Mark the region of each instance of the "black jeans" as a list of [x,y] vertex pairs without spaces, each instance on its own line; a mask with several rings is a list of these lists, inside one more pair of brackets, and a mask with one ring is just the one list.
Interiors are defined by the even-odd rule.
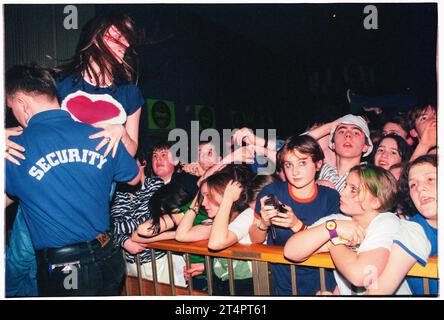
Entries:
[[124,283],[125,265],[120,248],[115,248],[111,239],[102,249],[99,243],[85,243],[79,246],[75,245],[59,249],[36,250],[37,262],[37,280],[39,296],[51,297],[70,296],[115,296],[120,295]]
[[[246,279],[238,280],[234,280],[234,290],[236,296],[254,296],[254,286],[252,277]],[[215,275],[213,274],[212,282],[213,286],[213,296],[230,296],[229,285],[229,281],[227,280],[223,281]]]

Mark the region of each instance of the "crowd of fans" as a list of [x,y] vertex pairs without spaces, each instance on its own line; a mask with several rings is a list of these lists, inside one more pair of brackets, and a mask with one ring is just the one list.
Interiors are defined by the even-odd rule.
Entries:
[[[154,145],[150,151],[138,147],[138,128],[134,125],[139,122],[141,99],[137,87],[114,82],[118,75],[130,81],[131,70],[123,56],[133,40],[131,20],[103,19],[94,23],[92,29],[101,31],[93,35],[103,43],[86,47],[92,57],[105,57],[101,59],[78,59],[58,72],[64,76],[44,83],[57,89],[57,97],[51,96],[46,89],[33,83],[41,75],[51,77],[35,66],[10,71],[6,77],[8,103],[23,128],[7,129],[7,157],[6,192],[20,201],[38,261],[37,276],[39,295],[65,295],[63,288],[55,289],[50,276],[59,267],[83,265],[60,260],[64,249],[92,248],[98,239],[102,248],[112,243],[113,252],[123,250],[126,263],[126,273],[131,276],[137,275],[136,254],[140,257],[142,277],[152,281],[152,259],[156,260],[158,282],[169,283],[169,263],[164,251],[156,251],[154,256],[146,247],[147,243],[169,239],[185,242],[207,240],[209,250],[221,250],[236,244],[261,244],[283,246],[286,259],[298,262],[320,252],[329,252],[336,270],[326,272],[326,291],[321,291],[318,269],[298,266],[296,275],[298,295],[350,295],[353,286],[360,294],[384,294],[423,295],[421,279],[405,276],[416,262],[426,265],[429,257],[437,255],[437,106],[432,101],[419,104],[406,114],[397,114],[390,118],[379,128],[370,127],[363,116],[348,114],[328,123],[312,126],[309,130],[287,137],[275,144],[255,135],[252,130],[244,127],[233,134],[228,155],[218,153],[223,148],[212,141],[200,142],[197,163],[180,163],[171,152],[172,144],[167,141]],[[79,88],[87,91],[89,86],[103,88],[113,87],[121,96],[120,101],[126,110],[123,120],[116,123],[95,125],[101,131],[88,132],[90,139],[102,139],[96,150],[106,146],[104,158],[100,158],[99,169],[110,159],[135,155],[137,162],[121,170],[123,159],[112,162],[114,180],[121,181],[110,195],[100,196],[109,202],[108,227],[95,228],[99,236],[109,237],[108,241],[88,235],[81,242],[76,239],[77,234],[84,236],[81,230],[72,229],[73,236],[65,229],[76,223],[72,216],[57,220],[49,239],[70,234],[72,243],[44,241],[36,228],[46,228],[29,224],[42,222],[32,217],[39,193],[18,187],[21,167],[31,173],[26,161],[32,161],[33,145],[25,134],[33,128],[33,138],[38,139],[40,134],[36,129],[37,117],[58,111],[59,105],[79,122],[95,124],[97,115],[88,117],[72,108]],[[183,255],[173,254],[174,284],[185,287],[192,280],[193,288],[205,291],[212,280],[214,295],[229,295],[229,266],[227,258],[212,258],[212,279],[208,278],[203,256],[191,255],[191,264],[187,267]],[[235,295],[254,295],[251,263],[244,260],[233,260]],[[292,295],[291,274],[289,265],[272,264],[273,295]],[[277,164],[275,172],[269,175],[258,174],[257,159],[260,155]],[[40,166],[46,175],[56,173],[55,162],[64,160],[48,153],[45,158],[50,166]],[[69,162],[87,162],[84,154],[69,153]],[[430,294],[438,295],[438,280],[430,280]],[[51,101],[51,111],[33,106]],[[59,131],[47,130],[46,146],[51,146],[48,139]],[[89,191],[87,184],[100,182],[74,181]],[[19,281],[11,268],[12,283]],[[96,292],[99,296],[112,293],[105,290]],[[47,184],[43,184],[38,190],[44,193]],[[108,94],[95,91],[91,89],[90,94]],[[367,277],[369,267],[374,277]],[[79,294],[92,295],[88,290]],[[52,211],[50,203],[45,209]],[[25,79],[31,85],[23,85]],[[67,180],[75,180],[71,174]],[[64,219],[71,221],[65,226]]]

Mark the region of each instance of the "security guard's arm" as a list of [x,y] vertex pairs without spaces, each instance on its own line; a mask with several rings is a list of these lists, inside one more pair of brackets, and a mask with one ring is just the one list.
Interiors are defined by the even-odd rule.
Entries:
[[137,175],[131,180],[127,182],[129,185],[133,186],[138,184],[139,183],[141,179],[141,175],[140,170]]

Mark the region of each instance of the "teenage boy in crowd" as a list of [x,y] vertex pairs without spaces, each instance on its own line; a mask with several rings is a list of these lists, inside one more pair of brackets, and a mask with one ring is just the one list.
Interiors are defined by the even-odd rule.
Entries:
[[426,154],[437,145],[437,111],[436,104],[432,103],[424,103],[416,107],[409,111],[408,116],[409,125],[411,129],[409,134],[413,137],[416,137],[419,141],[412,156],[411,155],[410,162],[421,156]]
[[308,132],[308,134],[317,140],[321,139],[329,134],[329,149],[324,148],[324,153],[334,153],[335,163],[325,163],[320,171],[318,179],[321,184],[333,187],[339,192],[343,190],[345,186],[347,176],[351,168],[361,163],[361,158],[367,156],[372,152],[373,146],[370,136],[370,132],[367,123],[362,117],[349,114],[334,121],[321,126]]
[[[267,238],[267,244],[283,246],[290,237],[295,233],[305,229],[309,225],[321,218],[339,211],[339,194],[335,190],[315,183],[315,175],[322,166],[324,157],[323,151],[315,139],[308,135],[288,137],[278,154],[278,160],[284,171],[287,182],[275,182],[263,188],[257,197],[255,211],[255,218],[249,232],[252,243],[263,243]],[[315,295],[320,289],[320,277],[318,269],[297,267],[297,295]],[[274,282],[274,294],[279,295],[292,295],[290,266],[281,264],[272,264],[272,274]],[[333,275],[330,271],[326,271],[326,286],[331,289],[335,287]],[[269,202],[275,197],[274,203]]]

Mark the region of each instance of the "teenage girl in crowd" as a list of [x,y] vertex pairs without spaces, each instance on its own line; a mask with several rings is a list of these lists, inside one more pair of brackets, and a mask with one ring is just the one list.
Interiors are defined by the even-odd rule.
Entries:
[[[368,290],[366,294],[391,295],[396,291],[413,265],[418,262],[424,266],[430,256],[438,256],[437,248],[438,242],[437,234],[438,230],[437,188],[437,155],[425,155],[408,164],[402,174],[399,183],[399,200],[404,214],[411,216],[406,220],[402,220],[400,231],[393,244],[388,262],[383,272],[379,277],[377,285]],[[408,284],[413,295],[424,295],[422,278],[414,277],[406,277]],[[439,291],[437,279],[429,279],[430,294],[437,295]]]
[[[253,211],[249,204],[249,200],[246,186],[251,175],[243,170],[237,170],[238,166],[229,166],[205,179],[201,184],[200,191],[202,198],[202,205],[213,222],[199,225],[193,226],[197,210],[197,202],[187,211],[176,231],[176,240],[183,242],[191,242],[209,239],[208,248],[215,250],[221,250],[238,242],[244,244],[250,244],[248,230],[253,220]],[[245,261],[233,260],[235,288],[236,295],[253,295],[253,285],[251,263]],[[213,263],[213,270],[214,274],[213,281],[214,295],[229,295],[227,259],[214,258]],[[193,276],[190,272],[186,272],[185,277]]]
[[387,170],[390,170],[391,167],[400,163],[405,162],[409,160],[412,152],[410,147],[405,140],[396,134],[391,133],[386,135],[382,137],[375,149],[374,160],[374,164]]
[[[140,40],[133,22],[128,16],[119,14],[98,16],[89,21],[83,28],[75,54],[69,63],[55,68],[58,97],[63,110],[68,111],[75,120],[94,125],[103,130],[89,137],[94,139],[103,138],[97,146],[97,151],[106,145],[105,156],[112,150],[114,155],[117,149],[118,141],[122,141],[129,153],[134,156],[137,150],[140,113],[144,100],[140,91],[134,83],[137,73],[132,46]],[[22,158],[25,151],[22,147],[14,144],[7,139],[6,143],[9,148],[6,158],[17,163],[14,157]],[[22,134],[20,129],[7,129],[6,136]]]
[[[334,214],[320,219],[304,231],[296,234],[285,244],[284,255],[288,258],[295,261],[302,261],[310,257],[313,253],[329,251],[336,268],[335,276],[338,287],[333,293],[343,295],[351,295],[352,284],[357,288],[358,293],[362,293],[377,280],[378,275],[382,273],[388,260],[393,240],[399,229],[400,220],[394,213],[388,212],[394,205],[396,190],[396,180],[389,172],[381,168],[370,165],[359,165],[352,168],[347,180],[345,189],[341,192],[340,203],[340,210],[345,214]],[[409,291],[404,286],[398,294],[405,294]]]

